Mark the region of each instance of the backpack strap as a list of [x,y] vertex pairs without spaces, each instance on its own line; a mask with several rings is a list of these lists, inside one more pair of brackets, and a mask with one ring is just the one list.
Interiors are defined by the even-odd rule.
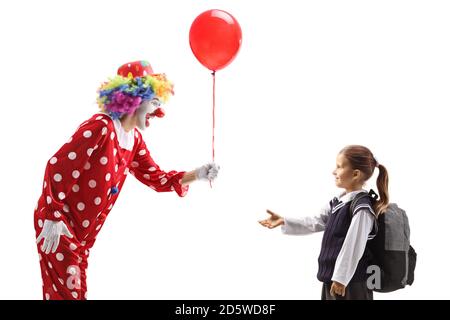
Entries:
[[[378,199],[378,195],[376,194],[374,190],[370,189],[369,193],[365,192],[361,192],[356,195],[352,201],[350,205],[350,208],[349,213],[351,217],[353,217],[355,213],[361,200],[365,198],[369,198],[370,203],[372,204]],[[374,215],[375,216],[374,227],[370,234],[369,235],[369,239],[373,239],[376,235],[378,232],[378,223],[376,214],[371,207],[370,210]]]
[[357,205],[359,204],[360,200],[364,199],[364,198],[368,197],[371,204],[372,204],[378,199],[378,195],[371,189],[368,193],[366,192],[361,192],[356,195],[352,201],[350,205],[350,215],[353,216],[355,212],[355,209],[357,209]]

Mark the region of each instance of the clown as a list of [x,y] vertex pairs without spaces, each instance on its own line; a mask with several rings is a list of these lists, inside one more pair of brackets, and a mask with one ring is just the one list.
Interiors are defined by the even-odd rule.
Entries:
[[82,124],[73,135],[47,163],[42,192],[34,213],[34,219],[43,285],[43,299],[86,299],[86,271],[89,252],[110,211],[113,207],[128,174],[135,176],[138,180],[158,192],[167,192],[174,191],[181,197],[186,195],[190,183],[196,180],[214,180],[217,176],[219,168],[212,162],[189,172],[164,171],[154,162],[138,128],[144,130],[149,127],[153,118],[165,116],[160,104],[166,103],[173,92],[173,87],[164,74],[154,74],[150,64],[144,60],[126,64],[119,68],[117,76],[102,84],[98,91],[98,102],[101,112],[93,116]]

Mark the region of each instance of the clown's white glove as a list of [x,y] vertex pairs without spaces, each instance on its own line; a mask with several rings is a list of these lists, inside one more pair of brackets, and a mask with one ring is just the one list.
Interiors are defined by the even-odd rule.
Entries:
[[219,166],[214,163],[209,163],[207,164],[202,166],[196,169],[195,172],[196,178],[200,180],[210,180],[210,181],[214,180],[217,176],[220,169],[220,166]]
[[45,220],[42,230],[37,239],[35,243],[39,243],[43,238],[44,240],[41,250],[47,254],[51,251],[53,254],[56,250],[59,244],[61,235],[65,235],[70,238],[74,237],[70,232],[67,227],[63,221],[59,221]]

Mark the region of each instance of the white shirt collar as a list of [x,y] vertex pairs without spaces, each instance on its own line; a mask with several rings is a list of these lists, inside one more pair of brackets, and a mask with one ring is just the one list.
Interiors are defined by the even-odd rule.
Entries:
[[363,189],[359,190],[353,191],[352,192],[346,193],[345,192],[340,194],[339,199],[342,203],[345,203],[353,200],[357,194],[361,193],[362,192],[366,192],[367,194],[367,191]]

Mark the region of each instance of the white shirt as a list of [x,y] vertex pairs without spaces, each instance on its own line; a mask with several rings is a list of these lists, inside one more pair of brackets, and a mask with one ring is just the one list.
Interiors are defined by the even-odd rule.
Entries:
[[[336,261],[332,280],[347,286],[355,272],[359,261],[364,253],[367,241],[375,220],[374,214],[369,209],[361,209],[358,214],[353,217],[341,249]],[[331,211],[329,203],[320,211],[319,216],[311,217],[306,217],[298,219],[292,218],[284,218],[284,224],[281,229],[283,233],[294,235],[304,235],[316,232],[324,231]],[[358,190],[347,194],[343,194],[338,198],[343,204],[353,200],[355,196],[363,190]]]
[[130,130],[129,132],[126,132],[124,128],[123,128],[119,119],[115,119],[117,120],[113,120],[117,137],[119,142],[120,147],[130,151],[133,150],[134,142],[134,130]]
[[[119,119],[114,119],[116,120],[113,120],[116,135],[119,142],[120,147],[130,151],[133,150],[134,142],[134,130],[130,130],[129,132],[126,132],[124,128],[123,128]],[[112,119],[109,114],[103,112],[99,112],[106,115]]]

